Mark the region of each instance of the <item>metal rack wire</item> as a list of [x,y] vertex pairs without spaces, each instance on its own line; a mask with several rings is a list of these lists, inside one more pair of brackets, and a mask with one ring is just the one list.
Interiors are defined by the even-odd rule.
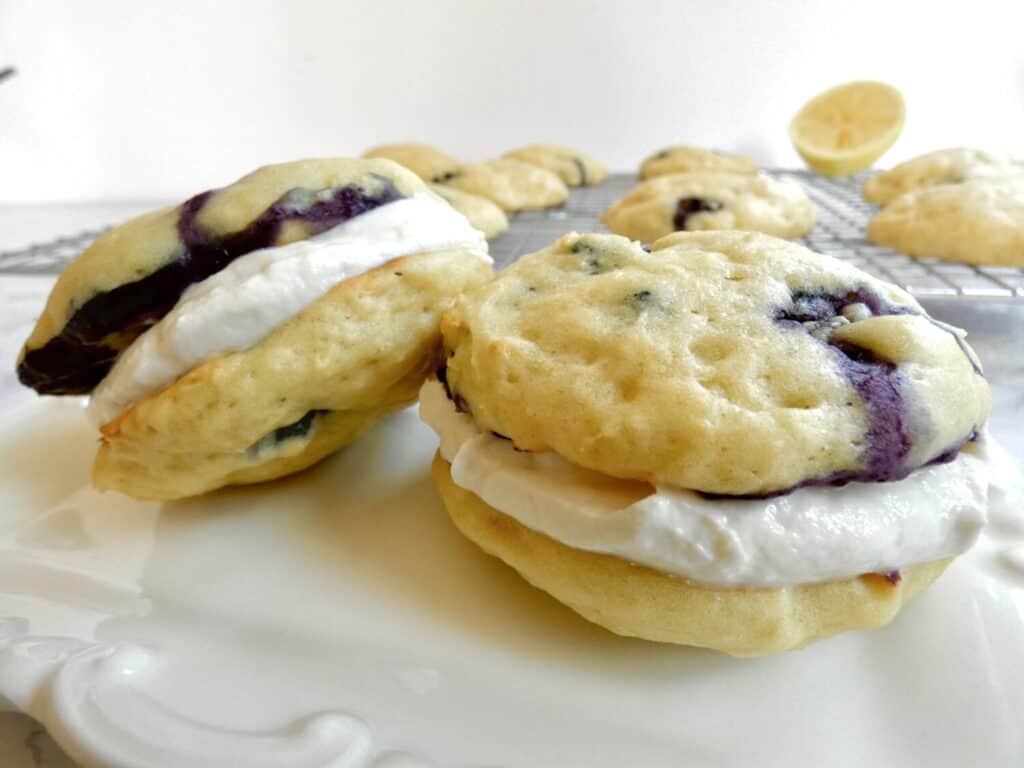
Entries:
[[[919,298],[1024,300],[1024,269],[1011,267],[978,267],[929,259],[914,259],[868,241],[865,237],[866,224],[877,209],[861,197],[860,190],[864,176],[841,179],[829,179],[808,171],[780,170],[768,171],[775,177],[792,179],[803,185],[818,207],[818,224],[802,241],[813,249],[848,261],[903,288]],[[506,266],[521,255],[543,248],[568,231],[605,231],[598,217],[636,182],[630,174],[615,174],[603,184],[573,190],[568,203],[556,209],[523,212],[513,217],[509,231],[492,242],[492,254],[498,267]],[[56,273],[104,230],[83,232],[19,249],[0,252],[0,273]]]
[[[942,298],[1024,300],[1024,269],[1009,267],[978,267],[930,259],[915,259],[869,242],[865,236],[867,223],[878,209],[863,199],[859,191],[865,175],[833,180],[806,170],[769,170],[773,177],[791,179],[803,185],[818,207],[818,224],[802,241],[812,249],[846,260],[883,279],[893,282],[919,298],[926,299]],[[522,254],[541,249],[567,231],[606,231],[597,218],[637,182],[632,175],[617,174],[601,185],[574,190],[568,202],[556,210],[523,212],[513,218],[509,232],[494,241],[491,250],[498,266],[504,266]]]

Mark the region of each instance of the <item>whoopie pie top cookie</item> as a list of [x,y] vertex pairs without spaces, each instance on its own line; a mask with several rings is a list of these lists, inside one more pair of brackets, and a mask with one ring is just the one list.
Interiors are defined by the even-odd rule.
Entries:
[[816,220],[816,208],[800,185],[789,180],[774,180],[763,176],[716,171],[695,171],[658,176],[640,183],[614,204],[602,215],[601,220],[612,232],[648,243],[675,231],[715,230],[735,229],[760,232],[786,238],[800,237],[812,229]]
[[382,158],[394,161],[411,171],[425,181],[442,181],[457,170],[460,164],[455,158],[441,150],[431,146],[416,143],[382,145],[371,148],[364,153],[364,158]]
[[543,144],[535,144],[508,152],[505,156],[544,168],[558,175],[567,186],[573,187],[597,184],[605,180],[608,175],[607,167],[600,161],[594,157],[563,146]]
[[906,192],[941,184],[956,184],[975,178],[1004,177],[1008,175],[1024,175],[1024,164],[980,150],[960,147],[937,150],[908,160],[869,178],[863,185],[863,196],[871,202],[883,206],[888,204]]
[[737,173],[754,174],[758,172],[758,166],[750,159],[742,156],[704,148],[683,145],[663,149],[649,156],[641,163],[638,174],[640,179],[647,179],[662,175],[704,170],[723,171]]
[[266,166],[221,189],[204,192],[181,204],[140,216],[104,234],[64,270],[18,360],[18,374],[21,382],[43,394],[87,394],[102,380],[123,350],[173,308],[186,290],[249,252],[305,239],[377,207],[426,190],[422,182],[410,172],[387,160],[316,159]]
[[654,243],[650,251],[620,236],[569,234],[545,250],[523,257],[492,282],[463,295],[441,321],[447,361],[439,373],[457,407],[470,413],[477,426],[508,438],[522,451],[553,451],[577,465],[608,475],[724,495],[771,495],[805,484],[895,480],[928,463],[952,457],[983,426],[990,408],[990,392],[963,332],[935,321],[906,293],[838,260],[762,234],[727,231],[675,234]]

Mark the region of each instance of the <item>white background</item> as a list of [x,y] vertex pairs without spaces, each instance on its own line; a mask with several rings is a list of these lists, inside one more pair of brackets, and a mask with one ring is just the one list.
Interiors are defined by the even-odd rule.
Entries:
[[19,76],[0,85],[0,202],[99,200],[181,196],[228,181],[260,164],[303,156],[353,154],[378,141],[417,139],[436,143],[466,159],[483,158],[536,139],[575,144],[604,158],[614,169],[632,169],[643,154],[668,143],[693,142],[746,152],[768,165],[799,165],[785,133],[789,117],[815,92],[847,79],[883,78],[904,90],[909,108],[906,132],[882,164],[941,146],[960,143],[1024,153],[1024,4],[1023,0],[939,2],[833,2],[712,0],[632,3],[440,0],[421,2],[385,0],[287,2],[0,0],[0,65],[16,65]]

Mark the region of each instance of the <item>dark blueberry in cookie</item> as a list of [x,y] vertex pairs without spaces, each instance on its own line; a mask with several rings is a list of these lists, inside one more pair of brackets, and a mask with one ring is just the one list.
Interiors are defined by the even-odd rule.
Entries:
[[633,293],[626,297],[626,305],[638,315],[649,309],[657,307],[657,300],[653,292],[649,290],[642,290]]
[[564,155],[563,158],[572,162],[575,166],[577,170],[578,180],[578,184],[582,186],[588,184],[586,169],[586,167],[582,160],[577,157],[568,155]]
[[458,171],[450,171],[438,174],[431,179],[432,183],[443,184],[456,178],[462,174]]
[[711,198],[684,197],[678,200],[673,220],[674,229],[678,231],[686,230],[689,217],[698,213],[707,212],[715,212],[723,209],[724,205],[721,201]]
[[105,376],[122,350],[171,310],[187,287],[217,272],[247,252],[274,245],[285,222],[305,221],[314,235],[402,196],[388,178],[376,177],[375,192],[352,185],[322,190],[294,189],[285,194],[240,231],[216,237],[204,231],[197,218],[213,192],[204,192],[182,204],[177,224],[180,244],[164,266],[136,281],[93,296],[74,312],[60,333],[41,347],[28,352],[18,368],[19,381],[42,394],[84,394],[90,392]]
[[571,247],[573,253],[583,254],[582,268],[590,275],[598,275],[617,268],[620,263],[615,254],[603,249],[596,247],[592,244],[581,239],[575,242]]
[[318,418],[329,411],[324,410],[311,410],[298,420],[290,424],[280,427],[259,440],[248,449],[249,454],[258,454],[288,440],[307,437]]

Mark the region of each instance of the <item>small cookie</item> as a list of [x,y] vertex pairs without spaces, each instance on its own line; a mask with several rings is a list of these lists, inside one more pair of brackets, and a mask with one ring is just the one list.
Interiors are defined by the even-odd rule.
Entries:
[[507,217],[503,210],[489,199],[440,184],[432,184],[429,188],[444,199],[454,208],[467,218],[473,227],[483,232],[488,240],[492,239],[507,231],[509,225]]
[[640,183],[604,213],[600,219],[612,232],[645,242],[651,242],[674,231],[735,230],[758,231],[784,238],[800,238],[812,229],[816,220],[816,208],[799,184],[786,180],[777,181],[763,176],[714,171],[695,171],[688,173],[664,175]]
[[199,494],[224,485],[265,480],[302,469],[353,440],[372,420],[411,403],[437,352],[440,314],[460,292],[490,278],[484,238],[408,170],[386,160],[322,159],[267,166],[222,189],[201,193],[181,205],[144,215],[105,234],[69,265],[58,281],[19,360],[20,381],[45,394],[91,394],[90,410],[103,436],[92,473],[95,486],[142,498],[171,499]]
[[959,184],[946,184],[928,187],[905,193],[889,204],[870,221],[867,235],[875,242],[915,257],[930,257],[976,265],[1024,266],[1024,178],[976,178]]
[[563,146],[540,144],[525,147],[506,153],[505,156],[544,168],[558,175],[567,186],[572,187],[592,185],[603,182],[608,176],[608,171],[605,165],[594,157]]
[[424,144],[410,143],[404,144],[381,145],[367,150],[363,156],[367,158],[384,158],[396,162],[410,170],[422,179],[429,182],[441,182],[457,170],[460,164],[456,159],[441,150]]
[[654,243],[649,253],[634,242],[612,235],[567,235],[545,250],[521,258],[491,283],[460,299],[443,320],[448,383],[481,428],[509,437],[520,450],[553,451],[573,463],[612,476],[668,484],[714,494],[765,495],[807,483],[855,479],[881,480],[901,477],[964,443],[985,422],[990,406],[989,389],[959,331],[932,321],[911,296],[841,261],[763,234],[730,232],[678,233]]
[[748,174],[756,174],[759,170],[757,165],[750,159],[742,156],[693,146],[676,146],[659,151],[647,157],[641,164],[638,173],[639,179],[647,179],[663,175],[699,171],[718,171]]
[[901,163],[889,170],[874,175],[864,183],[862,193],[867,200],[879,206],[885,206],[906,192],[941,184],[958,184],[971,179],[1024,175],[1024,166],[1009,159],[979,150],[966,148],[949,148],[928,153]]
[[552,207],[564,203],[568,197],[568,188],[557,175],[545,169],[511,158],[500,158],[492,161],[464,165],[443,180],[445,185],[489,199],[508,212]]

